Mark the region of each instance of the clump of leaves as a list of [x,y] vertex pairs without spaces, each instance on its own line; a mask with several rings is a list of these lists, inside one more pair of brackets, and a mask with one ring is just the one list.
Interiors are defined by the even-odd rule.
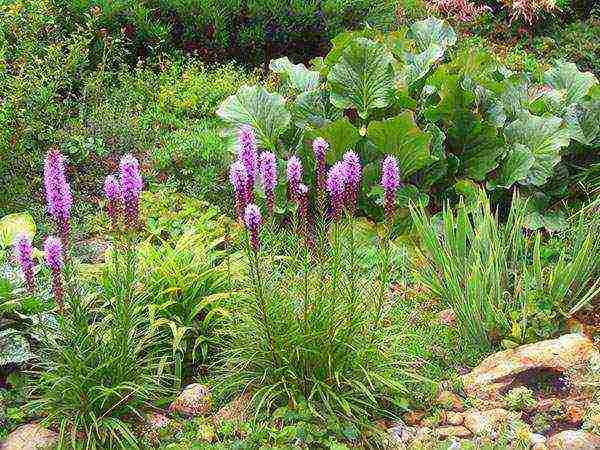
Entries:
[[537,402],[532,391],[528,388],[524,386],[511,389],[505,396],[505,401],[508,408],[517,411],[528,411],[535,407]]

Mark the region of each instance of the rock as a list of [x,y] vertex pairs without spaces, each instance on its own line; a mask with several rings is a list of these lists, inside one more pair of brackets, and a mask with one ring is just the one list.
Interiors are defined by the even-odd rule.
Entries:
[[546,437],[540,434],[532,433],[530,437],[531,444],[535,445],[536,444],[545,444],[547,440]]
[[414,427],[410,427],[405,424],[401,421],[398,421],[393,423],[391,427],[387,430],[388,434],[392,440],[396,443],[405,445],[409,444],[412,440],[416,438],[418,429]]
[[157,430],[166,427],[169,423],[170,419],[166,416],[160,413],[156,412],[151,412],[146,414],[146,424],[150,430]]
[[409,411],[403,415],[403,419],[406,424],[411,426],[415,426],[419,424],[427,414],[423,411]]
[[559,433],[549,438],[547,442],[548,450],[596,450],[600,449],[600,436],[579,430],[568,430]]
[[204,415],[209,413],[212,407],[212,397],[210,391],[206,386],[196,383],[187,386],[171,404],[169,407],[169,412],[173,413],[177,413],[188,416]]
[[437,429],[436,431],[439,437],[443,439],[452,438],[467,438],[472,436],[472,433],[466,428],[462,426],[445,426]]
[[448,326],[452,326],[455,324],[456,318],[453,309],[447,309],[440,312],[438,318],[440,324]]
[[568,405],[565,409],[565,417],[566,421],[573,425],[578,425],[582,423],[585,412],[584,408],[580,406],[576,405]]
[[460,412],[464,411],[464,404],[462,399],[457,395],[449,391],[441,391],[436,400],[439,405],[448,410],[456,411]]
[[518,415],[501,408],[497,408],[485,411],[478,411],[476,410],[468,411],[463,414],[464,426],[470,430],[473,434],[477,435],[488,434],[496,431],[502,425],[518,417]]
[[532,445],[532,450],[548,450],[548,448],[545,443],[536,443]]
[[455,426],[460,425],[464,424],[463,423],[464,418],[462,413],[458,412],[449,411],[444,413],[444,422],[450,425],[454,425]]
[[9,434],[4,443],[0,444],[0,450],[37,450],[54,448],[58,442],[58,434],[41,426],[36,423],[30,423],[19,427],[11,433]]
[[586,366],[591,356],[600,357],[599,353],[591,340],[582,334],[575,333],[562,336],[556,339],[543,341],[496,353],[488,357],[476,368],[462,378],[464,390],[468,395],[482,399],[494,400],[511,385],[517,375],[529,370],[541,370],[545,369],[560,372],[567,376],[574,369]]
[[216,414],[213,417],[213,423],[217,425],[224,421],[234,421],[239,423],[247,420],[252,396],[248,393],[244,393],[227,404],[218,410]]

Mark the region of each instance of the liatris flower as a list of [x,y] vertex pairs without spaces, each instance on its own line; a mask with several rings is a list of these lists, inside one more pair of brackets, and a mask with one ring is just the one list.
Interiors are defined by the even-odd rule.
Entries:
[[259,208],[254,204],[248,204],[245,209],[244,220],[246,227],[250,233],[250,241],[252,248],[255,252],[258,252],[260,248],[259,232],[260,226],[262,222],[261,214]]
[[44,183],[46,198],[48,209],[53,218],[64,241],[67,242],[70,226],[69,222],[70,218],[70,212],[72,205],[72,197],[69,185],[66,178],[65,171],[64,158],[60,152],[55,149],[51,149],[47,154],[44,167]]
[[326,171],[325,169],[326,153],[330,145],[324,139],[319,137],[320,138],[315,139],[312,144],[315,157],[316,165],[317,186],[322,193],[325,189],[325,185]]
[[143,181],[139,169],[139,162],[133,155],[129,154],[123,157],[120,162],[120,182],[122,195],[122,199],[125,213],[129,222],[132,226],[137,226],[139,218],[139,200],[141,192],[143,188]]
[[331,201],[332,213],[332,217],[336,222],[340,219],[343,206],[347,174],[345,164],[339,160],[328,172],[327,183],[327,190],[329,193]]
[[24,234],[20,234],[17,239],[15,246],[15,255],[23,274],[28,291],[32,294],[35,290],[34,272],[33,274],[34,263],[32,255],[32,247],[30,239]]
[[301,182],[302,176],[302,171],[303,171],[301,162],[297,156],[293,156],[288,160],[287,167],[287,174],[289,191],[291,196],[292,200],[296,201],[298,197],[299,191],[299,186]]
[[107,199],[107,212],[111,220],[113,228],[117,227],[121,207],[122,197],[121,187],[117,179],[114,176],[110,175],[106,177],[104,184],[104,192]]
[[393,220],[395,209],[395,195],[400,183],[398,167],[396,158],[388,155],[383,161],[382,166],[382,171],[381,184],[385,192],[384,206],[387,219],[391,223]]
[[239,147],[238,152],[238,158],[245,166],[247,174],[247,189],[248,201],[252,200],[255,181],[258,175],[259,165],[256,139],[253,131],[251,125],[243,125],[240,129],[238,135],[238,143]]
[[346,190],[346,197],[347,205],[351,213],[355,211],[357,204],[359,190],[362,171],[359,157],[354,151],[347,151],[343,157],[343,162],[345,163],[347,179]]
[[230,181],[234,188],[237,214],[240,218],[244,211],[244,209],[248,201],[247,188],[247,172],[243,162],[238,160],[231,164],[229,177]]
[[64,307],[63,296],[63,291],[61,277],[61,272],[63,265],[63,247],[60,239],[51,236],[47,238],[44,244],[45,259],[52,272],[52,282],[54,299],[62,311]]
[[309,187],[302,183],[299,186],[298,190],[299,210],[298,208],[300,222],[301,226],[306,229],[307,225],[308,213],[308,197]]
[[260,157],[260,170],[263,187],[267,200],[267,205],[269,213],[272,214],[274,205],[274,190],[276,185],[277,179],[276,157],[274,153],[268,152],[263,152]]

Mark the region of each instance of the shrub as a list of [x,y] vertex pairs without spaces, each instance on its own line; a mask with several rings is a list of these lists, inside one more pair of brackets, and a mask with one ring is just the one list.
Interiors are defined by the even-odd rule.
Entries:
[[537,231],[530,240],[522,231],[524,223],[526,204],[515,195],[506,224],[500,224],[497,214],[493,213],[486,197],[480,198],[480,203],[469,206],[461,205],[455,214],[449,207],[443,211],[439,222],[429,217],[423,208],[415,209],[413,213],[414,224],[422,246],[422,258],[416,276],[433,296],[441,300],[454,309],[463,342],[488,347],[495,345],[503,338],[518,343],[528,342],[540,337],[549,337],[557,331],[560,312],[565,318],[600,292],[598,284],[589,283],[599,271],[598,259],[594,256],[600,248],[593,236],[600,225],[597,217],[587,222],[583,215],[579,216],[563,239],[571,244],[562,248],[556,261],[546,266],[540,258],[541,236]]

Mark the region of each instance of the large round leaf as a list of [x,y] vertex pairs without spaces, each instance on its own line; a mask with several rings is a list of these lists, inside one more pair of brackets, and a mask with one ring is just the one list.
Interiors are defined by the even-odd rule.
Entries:
[[36,234],[36,225],[31,215],[27,213],[14,213],[3,217],[0,221],[0,248],[8,247],[13,244],[17,236],[23,233],[31,239]]
[[330,123],[323,127],[315,130],[312,137],[322,137],[329,143],[329,150],[327,153],[327,163],[332,164],[339,160],[347,150],[352,149],[360,141],[361,137],[358,129],[351,124],[348,118],[344,117]]
[[600,100],[593,100],[572,105],[568,107],[565,116],[565,120],[569,128],[572,138],[582,144],[596,148],[600,146]]
[[358,38],[345,48],[338,63],[333,67],[328,76],[328,82],[331,88],[331,102],[340,109],[355,108],[361,118],[368,117],[370,110],[387,107],[391,103],[394,87],[394,73],[392,65],[393,57],[387,48],[383,45],[364,38]]
[[423,52],[431,46],[434,45],[445,49],[455,44],[457,40],[457,36],[452,27],[447,24],[442,20],[435,18],[429,18],[424,20],[413,23],[410,28],[410,34],[414,39],[419,52]]
[[569,129],[563,125],[563,121],[558,117],[538,117],[528,113],[512,123],[503,131],[509,148],[520,144],[528,148],[533,156],[534,160],[527,175],[521,182],[527,185],[541,186],[551,177],[554,167],[561,161],[560,149],[569,145],[570,139]]
[[368,127],[367,136],[369,140],[380,153],[393,155],[397,158],[402,178],[406,178],[432,161],[430,153],[430,143],[432,139],[431,134],[424,132],[417,127],[412,112],[407,111],[393,118],[380,121],[371,122]]
[[287,129],[292,116],[286,107],[284,98],[280,94],[267,92],[262,86],[249,86],[245,85],[239,88],[238,93],[225,99],[216,112],[224,121],[236,126],[247,124],[251,125],[257,133],[261,146],[274,150],[279,136]]
[[275,73],[280,74],[285,81],[296,91],[301,92],[309,91],[315,89],[319,86],[320,74],[317,72],[309,70],[302,64],[293,64],[286,56],[272,61],[269,63],[269,69]]
[[557,91],[561,100],[558,107],[562,109],[555,112],[559,113],[563,113],[565,108],[584,99],[592,86],[598,84],[596,77],[590,72],[581,72],[574,63],[561,63],[544,73],[544,81]]

